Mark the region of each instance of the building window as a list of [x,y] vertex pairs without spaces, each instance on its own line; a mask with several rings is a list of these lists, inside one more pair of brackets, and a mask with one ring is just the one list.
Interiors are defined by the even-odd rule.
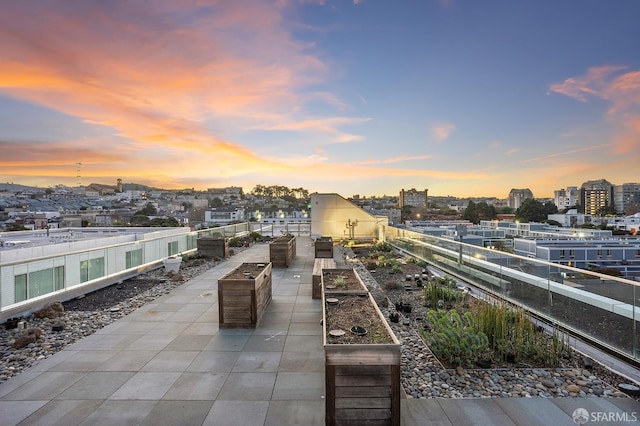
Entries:
[[178,254],[178,241],[168,242],[168,255],[170,256]]
[[64,266],[59,266],[54,268],[54,287],[55,291],[64,289],[65,283],[65,271]]
[[53,277],[53,269],[47,269],[29,273],[28,278],[28,298],[32,298],[46,294],[52,292],[54,288]]
[[575,257],[575,250],[571,249],[569,251],[569,257],[572,259],[576,258]]
[[192,249],[197,248],[197,238],[198,238],[197,234],[192,234],[194,235],[188,235],[187,238],[187,249]]
[[22,274],[14,276],[14,298],[16,303],[22,301],[27,300],[27,274]]
[[64,288],[64,265],[52,268],[31,272],[28,274],[22,274],[14,277],[15,299],[15,303],[47,294]]
[[560,250],[559,253],[559,258],[561,259],[565,259],[565,250]]
[[602,251],[603,250],[599,249],[597,251],[597,257],[598,259],[602,259]]
[[82,261],[80,263],[80,278],[81,282],[85,282],[99,278],[104,276],[105,266],[104,257],[93,259]]
[[126,265],[125,264],[126,268],[127,269],[135,267],[142,265],[143,258],[142,253],[142,248],[134,250],[128,251],[125,253],[126,259],[125,261]]

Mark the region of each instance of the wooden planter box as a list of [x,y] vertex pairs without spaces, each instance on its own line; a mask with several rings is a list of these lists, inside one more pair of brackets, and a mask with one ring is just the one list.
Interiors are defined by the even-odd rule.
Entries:
[[333,258],[334,254],[332,237],[321,237],[315,241],[314,250],[315,254],[315,258]]
[[[365,295],[350,294],[334,296],[323,292],[323,340],[325,356],[325,424],[330,425],[348,425],[355,424],[378,425],[400,425],[400,377],[401,345],[385,320],[369,292]],[[349,325],[353,322],[360,322],[353,325],[367,327],[367,334],[360,336],[352,333]],[[338,310],[351,309],[351,314],[341,317]],[[337,304],[327,304],[332,298],[340,300]],[[342,330],[345,334],[341,335],[334,330]]]
[[218,257],[219,258],[225,258],[229,257],[229,246],[227,238],[215,238],[206,237],[202,238],[197,238],[197,247],[198,253],[200,253],[205,257],[211,259]]
[[327,268],[322,270],[321,280],[322,284],[322,292],[330,294],[364,294],[368,293],[368,289],[357,273],[353,268],[345,268],[329,269]]
[[219,328],[255,328],[265,312],[272,298],[272,263],[243,263],[218,280]]
[[296,254],[296,237],[292,235],[286,235],[274,239],[270,244],[270,262],[275,266],[281,266],[288,267],[291,263]]
[[321,299],[322,291],[322,273],[324,269],[336,269],[336,263],[334,259],[324,258],[316,258],[314,261],[314,266],[312,276],[312,299]]

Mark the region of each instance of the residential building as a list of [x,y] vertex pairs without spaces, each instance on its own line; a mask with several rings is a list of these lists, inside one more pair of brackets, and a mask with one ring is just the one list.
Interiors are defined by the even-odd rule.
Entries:
[[530,223],[519,223],[511,221],[500,221],[482,220],[479,225],[484,228],[495,229],[504,229],[507,236],[519,237],[520,238],[544,239],[549,238],[558,239],[562,238],[566,239],[571,238],[610,238],[613,234],[611,230],[572,228],[567,228],[554,226],[544,223],[528,222]]
[[583,209],[583,213],[595,216],[603,216],[608,213],[613,213],[614,206],[613,193],[613,185],[604,179],[599,179],[601,180],[589,181],[582,184],[580,192],[580,204]]
[[591,224],[592,222],[592,215],[588,214],[580,213],[575,209],[571,209],[565,213],[551,214],[547,215],[548,220],[552,220],[560,223],[562,227],[569,228],[575,227],[577,226]]
[[615,208],[615,212],[618,214],[627,214],[627,208],[635,204],[640,203],[640,183],[625,183],[621,185],[614,185],[613,190],[613,200]]
[[533,193],[530,189],[526,188],[527,189],[512,189],[509,194],[508,199],[508,206],[514,209],[518,209],[526,199],[534,199]]
[[566,187],[568,188],[554,191],[554,202],[559,210],[564,210],[577,205],[580,203],[580,190],[576,186]]
[[221,207],[210,209],[205,211],[205,223],[210,226],[211,225],[223,225],[246,220],[245,219],[245,209],[237,207]]
[[640,277],[640,239],[615,239],[525,239],[515,238],[514,243],[514,250],[515,254],[582,269],[601,270],[605,269],[617,271],[622,276],[629,278]]
[[414,188],[406,191],[403,188],[400,192],[399,197],[399,209],[405,206],[420,207],[428,207],[428,189],[422,190],[424,191],[419,191]]
[[630,216],[623,217],[607,218],[607,226],[612,228],[618,231],[626,231],[635,236],[640,234],[640,212]]

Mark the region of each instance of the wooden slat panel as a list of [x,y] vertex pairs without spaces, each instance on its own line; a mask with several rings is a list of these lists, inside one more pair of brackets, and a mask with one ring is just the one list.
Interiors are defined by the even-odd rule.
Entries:
[[362,420],[375,419],[381,420],[380,419],[390,420],[391,415],[391,411],[388,409],[336,409],[336,419],[341,419],[347,420],[358,419]]
[[234,296],[232,297],[240,296],[249,295],[252,290],[253,289],[235,289],[223,288],[222,290],[222,294],[226,296]]
[[251,321],[251,317],[250,315],[242,314],[224,314],[224,321],[225,323],[234,324],[249,324],[253,321]]
[[250,308],[249,304],[245,304],[241,306],[233,306],[225,305],[225,310],[224,308],[225,313],[235,313],[250,312]]
[[391,407],[391,402],[390,398],[336,398],[335,404],[337,409],[382,409],[389,410]]
[[326,425],[334,425],[336,420],[335,415],[335,401],[336,397],[335,390],[336,392],[335,375],[335,366],[325,366],[325,421]]
[[356,395],[360,397],[385,398],[389,398],[392,392],[389,386],[370,386],[362,387],[340,386],[335,389],[336,398],[350,397]]
[[369,351],[364,348],[359,351],[355,348],[342,351],[337,350],[329,345],[325,345],[325,359],[327,364],[336,365],[382,365],[386,364],[393,365],[399,365],[400,359],[399,346],[396,350],[390,347],[388,351],[381,345],[357,345],[340,345],[344,347],[351,346],[369,346]]
[[389,419],[375,419],[361,420],[349,419],[347,420],[336,420],[334,424],[336,426],[389,426]]
[[344,366],[337,366],[336,371],[336,375],[387,375],[391,374],[391,366],[387,365],[380,365],[376,366],[366,365],[359,366],[349,365]]
[[236,297],[228,298],[225,302],[224,306],[225,308],[232,307],[240,307],[249,306],[252,297],[248,296],[246,297],[244,296],[240,298]]
[[391,376],[392,380],[391,387],[391,399],[392,403],[391,408],[391,418],[393,426],[400,426],[401,422],[400,401],[400,375],[401,369],[399,365],[394,365],[391,369]]
[[342,375],[335,378],[336,386],[382,386],[390,386],[391,382],[391,375],[377,376],[350,376]]

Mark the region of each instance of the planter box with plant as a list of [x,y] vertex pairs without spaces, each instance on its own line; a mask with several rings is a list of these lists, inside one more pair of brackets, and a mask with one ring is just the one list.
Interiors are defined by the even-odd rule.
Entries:
[[274,266],[281,266],[288,267],[291,263],[296,254],[296,237],[293,235],[286,235],[275,238],[269,245],[270,261]]
[[334,249],[332,237],[321,237],[315,240],[314,248],[315,258],[333,258],[334,254]]
[[367,288],[360,278],[356,271],[352,268],[338,268],[336,269],[323,269],[321,278],[322,282],[322,289],[324,293],[335,294],[347,294],[352,293],[365,294],[368,292]]
[[337,294],[323,293],[323,340],[325,356],[325,421],[326,425],[349,424],[377,424],[400,425],[400,343],[386,322],[372,297],[369,293],[361,294]]
[[272,263],[243,263],[218,280],[219,328],[254,328],[258,325],[272,298]]
[[328,269],[336,269],[336,261],[332,258],[316,258],[314,261],[314,266],[312,274],[312,299],[321,299],[322,291],[322,276],[323,270]]

